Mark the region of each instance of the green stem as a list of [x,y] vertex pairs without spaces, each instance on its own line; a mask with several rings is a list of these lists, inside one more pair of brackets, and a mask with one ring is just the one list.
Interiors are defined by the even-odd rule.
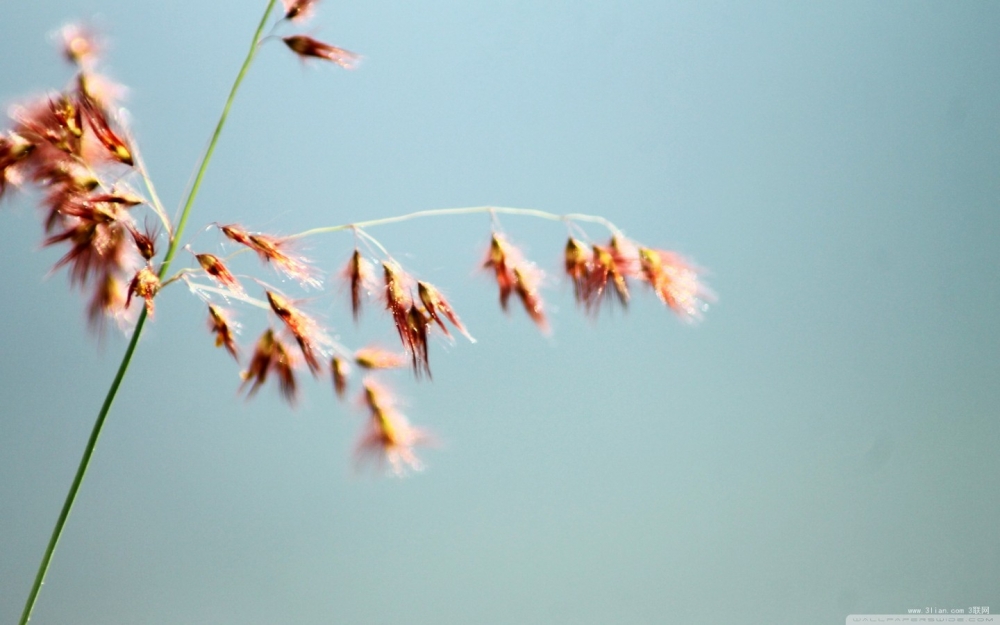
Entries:
[[51,536],[20,620],[20,625],[26,625],[30,619],[38,595],[43,584],[51,560],[81,484],[85,475],[104,423],[119,387],[124,377],[137,344],[146,318],[146,310],[143,308],[124,356],[98,415],[77,471]]
[[536,209],[484,206],[471,207],[434,209],[413,212],[405,215],[376,219],[333,226],[315,228],[289,236],[288,238],[300,238],[320,234],[330,233],[352,229],[357,229],[390,224],[426,217],[447,216],[490,213],[488,214],[506,214],[535,217],[555,221],[574,221],[596,223],[608,228],[614,234],[621,235],[621,231],[610,221],[603,217],[578,213],[558,214]]
[[[142,332],[147,314],[143,308],[115,377],[106,395],[86,447],[45,551],[19,623],[25,625],[29,622],[39,593],[44,582],[51,561],[78,492],[86,473],[107,416],[126,373]],[[277,0],[269,0],[263,16],[255,32],[252,45],[235,81],[207,149],[202,159],[194,181],[187,197],[179,222],[158,274],[163,279],[178,248],[188,217],[237,92],[256,54],[262,32]]]
[[277,0],[269,0],[267,7],[255,33],[252,45],[234,82],[216,127],[193,182],[179,219],[176,231],[162,263],[159,273],[161,280],[165,276],[176,253],[194,202],[222,131],[239,88],[256,54],[261,36],[271,12]]

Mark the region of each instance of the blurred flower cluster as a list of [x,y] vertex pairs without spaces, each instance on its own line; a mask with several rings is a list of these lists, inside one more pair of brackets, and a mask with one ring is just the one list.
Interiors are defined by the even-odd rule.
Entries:
[[[367,417],[355,449],[359,463],[372,458],[397,475],[421,466],[412,448],[432,440],[428,432],[410,425],[385,385],[375,377],[383,370],[409,368],[417,378],[431,378],[430,343],[434,335],[450,342],[455,334],[474,340],[442,290],[431,282],[416,278],[365,229],[386,223],[430,215],[484,213],[494,220],[480,269],[496,281],[501,309],[508,312],[513,298],[541,331],[549,332],[550,324],[541,292],[544,274],[496,225],[496,213],[512,213],[563,221],[571,231],[564,250],[564,273],[582,310],[595,317],[603,305],[628,306],[634,283],[642,283],[683,320],[698,321],[712,295],[699,279],[699,269],[677,253],[640,245],[603,218],[581,215],[555,215],[534,210],[487,207],[430,211],[358,224],[344,224],[286,236],[253,231],[237,223],[208,226],[218,234],[217,249],[197,250],[187,245],[192,261],[172,276],[165,275],[178,243],[176,229],[161,205],[127,127],[119,101],[125,90],[96,70],[101,41],[88,27],[67,26],[59,33],[62,52],[76,73],[66,89],[36,97],[11,109],[12,124],[0,137],[0,197],[13,187],[33,186],[40,191],[46,245],[67,248],[55,267],[68,269],[71,284],[88,293],[90,326],[99,331],[110,318],[126,329],[140,314],[153,315],[155,298],[170,284],[183,283],[207,305],[209,331],[217,344],[242,366],[240,387],[249,397],[273,379],[285,399],[294,404],[302,372],[329,381],[337,397],[345,398],[353,382],[360,385],[357,404]],[[355,232],[354,248],[339,275],[347,289],[355,321],[369,304],[382,309],[399,339],[398,352],[372,345],[352,350],[333,338],[332,331],[306,310],[307,304],[258,277],[232,272],[231,258],[249,251],[281,278],[305,290],[322,288],[323,273],[297,251],[302,236],[344,230]],[[315,58],[352,69],[359,55],[298,33],[281,39],[301,59]],[[238,345],[239,326],[234,320],[236,305],[262,309],[269,319],[250,349]],[[315,0],[283,0],[284,14],[273,27],[305,20],[315,9]],[[577,221],[599,222],[612,233],[607,243],[590,242]],[[170,243],[165,255],[158,257],[162,242]]]

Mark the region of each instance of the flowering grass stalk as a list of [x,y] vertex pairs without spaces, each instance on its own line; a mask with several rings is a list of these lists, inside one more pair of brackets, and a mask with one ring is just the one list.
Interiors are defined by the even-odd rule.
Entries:
[[[431,378],[430,346],[435,336],[454,341],[452,331],[476,342],[440,287],[409,272],[368,230],[415,219],[480,214],[492,218],[485,254],[478,265],[496,281],[501,309],[520,308],[543,333],[551,330],[541,290],[545,273],[520,250],[497,224],[497,215],[515,215],[565,223],[569,234],[564,250],[564,272],[580,308],[595,317],[603,305],[629,306],[633,282],[645,284],[666,307],[688,322],[699,319],[713,295],[700,281],[698,268],[677,253],[646,246],[632,239],[605,217],[575,213],[561,215],[536,209],[484,206],[416,211],[405,215],[320,227],[287,236],[256,232],[238,224],[213,224],[221,239],[239,248],[228,256],[185,246],[196,263],[168,276],[206,172],[240,86],[261,45],[278,36],[263,33],[278,0],[269,0],[186,196],[176,226],[170,222],[136,147],[114,106],[120,90],[94,70],[100,45],[92,33],[78,26],[63,29],[63,54],[77,69],[75,81],[65,90],[14,109],[15,127],[0,136],[0,194],[30,182],[44,191],[46,244],[70,246],[55,268],[67,267],[72,286],[92,289],[88,312],[92,327],[100,330],[109,319],[124,327],[134,323],[125,353],[101,407],[34,580],[19,623],[27,625],[104,425],[156,300],[168,286],[181,282],[208,305],[208,327],[216,343],[240,364],[242,353],[235,338],[239,328],[222,302],[247,304],[264,311],[269,319],[241,373],[240,389],[250,397],[273,379],[287,402],[295,404],[301,371],[330,380],[335,397],[345,400],[355,367],[364,372],[358,403],[368,417],[355,446],[355,463],[377,465],[396,475],[423,468],[414,448],[435,440],[426,430],[412,425],[398,409],[392,393],[376,376],[393,369],[410,368],[416,378]],[[374,345],[352,349],[335,340],[302,301],[257,278],[250,279],[261,287],[261,297],[248,294],[246,277],[228,267],[241,252],[252,251],[262,263],[301,288],[321,289],[321,272],[297,252],[298,241],[306,237],[347,231],[355,235],[353,251],[340,276],[349,285],[351,312],[356,322],[369,299],[377,302],[391,320],[402,353]],[[361,56],[301,34],[279,38],[303,61],[322,60],[351,70]],[[268,32],[303,21],[314,12],[316,0],[281,0],[285,11]],[[132,212],[143,205],[161,222],[159,227],[138,226]],[[583,224],[605,228],[611,236],[607,243],[590,241]],[[149,199],[130,189],[125,181],[132,174],[142,179]],[[164,235],[169,241],[161,261],[156,265],[158,240]]]

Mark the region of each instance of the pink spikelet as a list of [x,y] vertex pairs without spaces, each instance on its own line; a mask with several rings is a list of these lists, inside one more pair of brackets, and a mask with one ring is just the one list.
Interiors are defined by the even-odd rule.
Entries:
[[403,476],[410,470],[419,471],[423,469],[423,465],[414,453],[414,447],[427,444],[431,439],[424,430],[411,426],[405,417],[396,409],[391,395],[382,387],[369,378],[363,382],[364,389],[361,399],[369,414],[366,424],[355,446],[356,463],[360,466],[367,461],[373,461],[380,467],[387,465],[393,475]]
[[345,69],[354,69],[360,61],[360,55],[350,51],[325,43],[304,35],[295,35],[282,38],[286,45],[302,59],[315,58],[332,62]]
[[317,375],[321,368],[318,356],[330,341],[317,322],[311,317],[302,312],[284,297],[271,291],[266,291],[266,296],[272,310],[284,324],[299,346],[304,359],[312,374]]
[[661,301],[685,321],[697,321],[701,319],[709,301],[714,300],[714,295],[699,279],[699,269],[680,255],[674,252],[644,248],[639,248],[639,259],[643,278],[652,288]]

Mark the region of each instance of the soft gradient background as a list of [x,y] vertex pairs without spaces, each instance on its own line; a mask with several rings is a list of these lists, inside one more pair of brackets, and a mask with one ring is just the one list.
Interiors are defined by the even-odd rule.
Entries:
[[[548,299],[556,332],[543,339],[519,311],[505,319],[489,278],[476,271],[489,234],[485,216],[420,222],[373,231],[412,271],[444,287],[480,343],[432,346],[433,384],[395,376],[411,420],[434,430],[443,445],[424,452],[428,470],[402,481],[353,472],[350,452],[361,418],[334,400],[328,385],[308,382],[302,406],[292,412],[270,387],[249,403],[237,395],[238,369],[207,335],[203,305],[180,288],[164,292],[111,416],[42,594],[32,623],[233,623],[679,623],[719,614],[743,623],[842,623],[847,614],[988,605],[1000,613],[1000,460],[1000,5],[993,3],[703,3],[515,0],[351,3],[327,0],[307,31],[366,56],[355,73],[320,63],[303,67],[278,41],[265,46],[238,100],[187,232],[202,246],[215,247],[217,236],[198,229],[215,220],[281,233],[429,208],[491,204],[604,214],[641,242],[680,250],[708,268],[719,299],[702,325],[689,328],[641,292],[628,312],[606,312],[593,324],[578,313],[556,270],[566,231],[558,224],[508,217],[502,225],[553,273]],[[15,623],[125,340],[111,334],[102,346],[86,332],[82,303],[63,273],[45,277],[60,251],[39,248],[40,230],[30,196],[14,195],[0,214],[0,623]],[[70,79],[45,37],[68,19],[94,18],[112,40],[107,67],[132,90],[128,104],[135,133],[167,205],[175,207],[215,121],[265,2],[38,0],[0,5],[0,96],[7,105]],[[370,309],[359,335],[350,324],[344,294],[334,287],[309,303],[348,342],[394,337],[384,314]],[[349,234],[312,239],[309,254],[332,273],[350,253]],[[262,319],[246,311],[247,342],[256,336]]]

